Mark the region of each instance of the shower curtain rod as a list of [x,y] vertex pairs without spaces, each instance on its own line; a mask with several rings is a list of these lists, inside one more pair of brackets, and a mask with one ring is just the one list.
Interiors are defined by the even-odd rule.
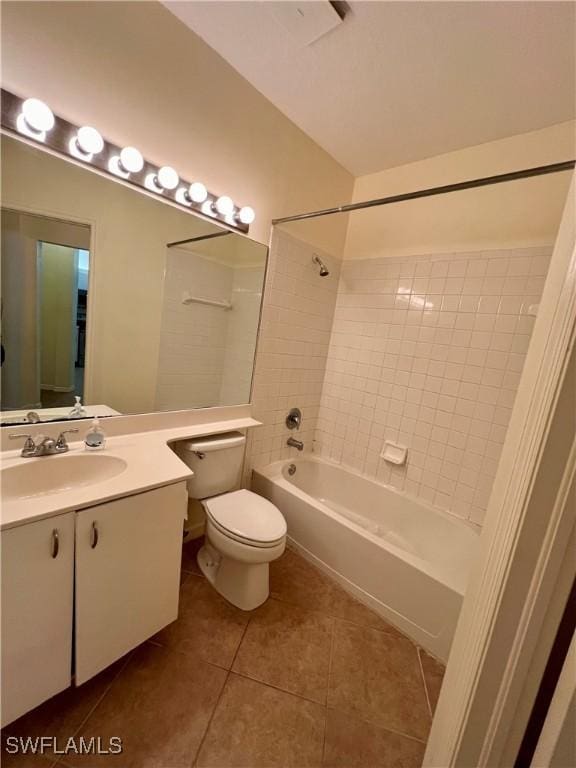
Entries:
[[278,218],[271,221],[273,225],[364,209],[438,195],[497,184],[566,171],[575,169],[576,160],[570,160],[562,162],[477,179],[390,196],[306,213]]
[[219,232],[202,236],[198,236],[182,240],[167,243],[167,247],[169,248],[192,242],[195,242],[217,238],[233,234],[229,231],[222,231],[224,232]]

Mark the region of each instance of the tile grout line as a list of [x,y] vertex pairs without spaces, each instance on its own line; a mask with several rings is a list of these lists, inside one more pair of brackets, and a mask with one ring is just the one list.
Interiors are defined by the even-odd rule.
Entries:
[[431,719],[433,718],[433,714],[428,689],[424,672],[423,667],[421,655],[421,651],[420,647],[417,647],[417,655],[425,694],[428,708]]
[[332,618],[332,628],[330,644],[329,658],[326,697],[326,702],[324,708],[325,717],[324,722],[324,729],[322,749],[322,756],[321,760],[323,765],[325,764],[326,752],[326,741],[328,718],[328,704],[330,688],[330,683],[332,671],[333,652],[334,642],[334,637],[336,630],[336,623],[334,618]]
[[136,649],[134,649],[128,653],[124,662],[116,674],[107,686],[92,708],[91,708],[86,716],[72,734],[74,738],[86,724],[97,708],[108,694],[112,687],[117,681],[120,676],[124,671],[131,660]]
[[186,574],[187,578],[182,582],[181,586],[186,581],[187,581],[189,576],[193,576],[198,578],[205,579],[205,576],[196,572],[187,570],[185,569],[181,569],[181,573],[182,573]]
[[[74,729],[69,738],[74,738],[81,730],[109,692],[111,688],[125,668],[133,655],[134,651],[130,651],[127,655],[126,659],[116,674],[105,688],[94,704],[89,710],[85,717],[81,720],[78,726]],[[58,765],[63,765],[65,764],[60,762],[60,757],[53,754],[49,757],[45,755],[40,755],[45,758],[48,768],[54,768]]]
[[232,673],[232,669],[247,630],[252,618],[250,617],[245,626],[241,637],[233,657],[231,661],[230,668],[226,671],[226,675],[220,692],[215,703],[214,707],[206,726],[204,733],[193,758],[190,764],[191,768],[196,765],[202,749],[216,712],[223,695],[230,676]]
[[326,707],[326,704],[323,704],[317,700],[303,695],[303,694],[288,690],[272,683],[263,680],[259,678],[253,677],[246,673],[230,669],[230,673],[249,681],[262,685],[284,694],[295,697],[302,700],[316,705],[322,707]]
[[[116,674],[105,688],[103,692],[71,735],[71,739],[77,736],[100,705],[120,676],[123,673],[134,654],[136,649],[134,649],[128,653],[124,662]],[[50,768],[56,768],[61,765],[73,768],[72,764],[60,761],[60,757],[57,757],[54,763],[50,764]],[[67,757],[65,754],[63,757]]]
[[427,739],[420,738],[402,731],[397,730],[388,726],[385,726],[375,720],[367,718],[364,716],[356,712],[351,712],[335,706],[329,706],[327,709],[346,715],[363,723],[363,724],[370,725],[378,729],[424,745],[427,745]]
[[[322,610],[304,607],[299,603],[294,602],[276,595],[270,595],[270,599],[313,613],[319,614],[331,619],[346,622],[363,629],[371,629],[394,637],[399,636],[403,639],[407,640],[416,647],[418,647],[413,640],[389,623],[391,630],[381,628],[368,624],[361,624],[356,621],[331,613],[328,613]],[[387,623],[386,620],[374,612],[374,615],[378,617],[382,622]],[[366,606],[362,602],[357,601],[363,607],[370,611],[372,610]]]
[[[346,597],[365,610],[372,614],[389,627],[391,631],[366,624],[362,624],[344,617],[318,610],[306,608],[304,609],[313,612],[321,613],[328,617],[342,621],[346,621],[359,627],[374,629],[388,634],[399,635],[403,638],[408,640],[416,647],[418,647],[410,637],[392,624],[366,604],[342,587],[336,579],[329,575],[309,561],[294,548],[287,546],[287,551],[304,561],[320,578],[328,583],[330,587],[335,587],[343,593]],[[270,594],[270,598],[298,607],[302,607],[301,605],[276,595]]]

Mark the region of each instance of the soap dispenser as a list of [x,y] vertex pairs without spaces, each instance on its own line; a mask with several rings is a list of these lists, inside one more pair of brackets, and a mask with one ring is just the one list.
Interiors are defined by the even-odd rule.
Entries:
[[91,428],[87,432],[85,436],[85,446],[86,450],[99,450],[105,447],[106,438],[105,434],[100,425],[99,419],[97,417],[93,419]]
[[68,414],[68,418],[79,418],[87,416],[87,412],[83,406],[81,402],[81,396],[75,396],[75,405]]

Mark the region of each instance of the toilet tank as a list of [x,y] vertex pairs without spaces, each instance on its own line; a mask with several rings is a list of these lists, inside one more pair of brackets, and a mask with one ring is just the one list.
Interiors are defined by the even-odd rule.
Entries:
[[202,499],[231,491],[238,486],[244,456],[245,436],[238,432],[232,432],[219,435],[201,437],[176,443],[172,446],[178,455],[194,472],[194,476],[187,481],[188,493],[189,497],[195,499]]

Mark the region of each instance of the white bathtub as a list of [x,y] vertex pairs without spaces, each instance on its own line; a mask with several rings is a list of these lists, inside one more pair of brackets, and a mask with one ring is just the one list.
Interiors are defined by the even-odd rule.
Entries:
[[[444,661],[447,659],[467,582],[470,565],[476,553],[478,534],[471,526],[457,518],[421,503],[349,470],[312,456],[282,461],[253,472],[253,489],[277,505],[287,519],[289,539],[302,554],[338,580],[344,587],[419,644]],[[292,463],[297,471],[291,476],[287,469]]]

